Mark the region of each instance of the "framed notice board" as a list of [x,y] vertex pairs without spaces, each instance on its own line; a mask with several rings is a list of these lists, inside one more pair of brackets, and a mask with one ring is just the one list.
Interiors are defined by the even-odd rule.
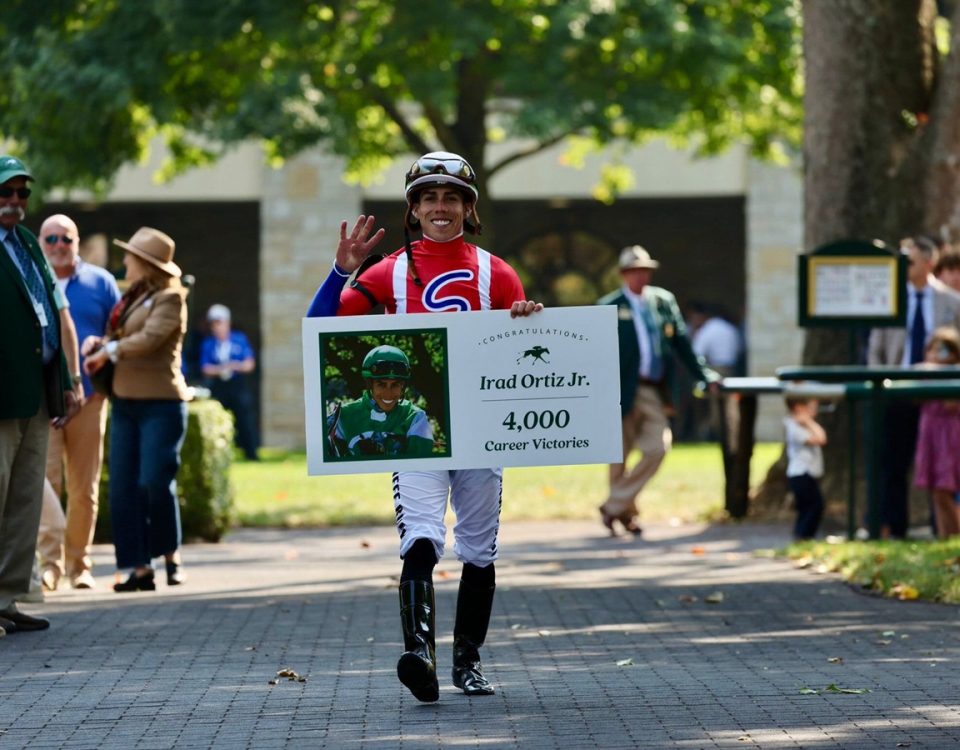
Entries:
[[845,240],[829,244],[798,257],[798,323],[801,327],[838,326],[903,327],[906,319],[905,291],[907,262],[906,256],[878,241]]

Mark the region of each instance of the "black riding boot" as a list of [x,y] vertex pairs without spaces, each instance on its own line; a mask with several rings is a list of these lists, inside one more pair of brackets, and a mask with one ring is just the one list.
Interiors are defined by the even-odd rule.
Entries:
[[435,647],[435,610],[434,589],[431,582],[419,580],[402,581],[399,587],[400,605],[405,651],[398,661],[397,668],[398,678],[420,702],[436,702],[439,698],[439,687],[436,672]]
[[452,678],[454,686],[461,689],[467,696],[484,695],[493,695],[495,691],[492,686],[482,673],[478,648],[484,644],[492,608],[495,585],[478,585],[461,579],[459,590],[454,633]]

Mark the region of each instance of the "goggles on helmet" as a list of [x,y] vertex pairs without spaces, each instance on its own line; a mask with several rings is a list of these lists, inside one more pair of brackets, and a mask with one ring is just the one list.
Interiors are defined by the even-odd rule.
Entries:
[[452,176],[459,177],[472,183],[475,179],[475,175],[470,165],[463,158],[453,155],[442,157],[427,155],[419,158],[411,167],[407,175],[408,181],[422,175],[442,173]]
[[465,159],[454,153],[439,151],[426,154],[418,158],[405,175],[405,192],[409,203],[418,190],[430,185],[447,184],[460,188],[476,202],[479,198],[479,192],[476,186],[476,175],[473,169]]
[[410,365],[402,361],[386,360],[381,360],[370,363],[366,369],[372,378],[388,378],[392,377],[399,378],[409,378],[411,374]]

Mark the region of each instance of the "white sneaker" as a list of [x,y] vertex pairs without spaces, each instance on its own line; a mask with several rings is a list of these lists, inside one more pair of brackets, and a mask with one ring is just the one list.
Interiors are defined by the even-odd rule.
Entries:
[[91,589],[96,588],[96,581],[90,571],[85,570],[71,578],[71,586],[75,589]]

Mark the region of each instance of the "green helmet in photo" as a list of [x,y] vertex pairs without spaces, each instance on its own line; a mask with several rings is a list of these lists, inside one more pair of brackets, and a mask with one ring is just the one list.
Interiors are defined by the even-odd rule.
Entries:
[[372,349],[365,357],[362,364],[362,376],[367,379],[398,379],[409,380],[411,376],[411,369],[409,359],[405,353],[396,347],[388,345],[381,345]]

